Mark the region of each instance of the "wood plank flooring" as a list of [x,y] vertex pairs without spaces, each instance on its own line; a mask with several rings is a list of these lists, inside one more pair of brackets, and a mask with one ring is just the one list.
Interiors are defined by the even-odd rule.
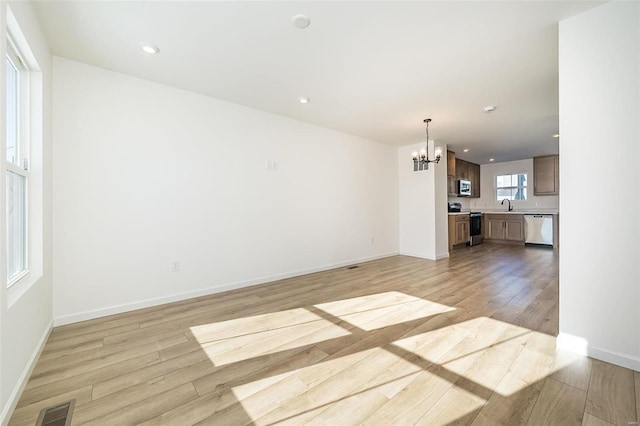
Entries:
[[55,328],[50,337],[10,421],[9,425],[34,425],[40,409],[76,398],[73,425],[270,425],[281,424],[356,425],[440,425],[461,424],[484,425],[593,425],[626,424],[639,421],[640,373],[555,349],[558,326],[558,251],[493,244],[484,244],[455,250],[450,258],[435,262],[401,255],[361,264],[355,269],[338,269]]

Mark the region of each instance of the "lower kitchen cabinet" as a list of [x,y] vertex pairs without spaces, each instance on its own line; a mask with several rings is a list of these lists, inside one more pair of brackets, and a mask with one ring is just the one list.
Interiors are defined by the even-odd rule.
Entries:
[[449,225],[448,229],[449,239],[449,250],[452,250],[453,246],[462,244],[466,244],[469,240],[470,228],[470,216],[467,214],[461,214],[457,215],[449,215]]
[[524,219],[522,214],[485,214],[485,240],[496,242],[515,243],[524,243]]
[[468,243],[469,239],[469,221],[468,219],[464,221],[457,221],[455,225],[455,245]]
[[505,223],[504,219],[493,218],[487,214],[487,219],[485,220],[487,232],[486,233],[486,239],[499,240],[504,240],[506,234]]
[[524,231],[524,221],[521,215],[519,220],[509,220],[505,221],[505,239],[511,241],[524,242],[525,238]]

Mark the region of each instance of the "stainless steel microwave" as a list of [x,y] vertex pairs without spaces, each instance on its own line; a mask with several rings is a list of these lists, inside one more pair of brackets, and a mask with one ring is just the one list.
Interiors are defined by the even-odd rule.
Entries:
[[458,194],[461,196],[470,196],[471,194],[471,181],[467,180],[459,180]]

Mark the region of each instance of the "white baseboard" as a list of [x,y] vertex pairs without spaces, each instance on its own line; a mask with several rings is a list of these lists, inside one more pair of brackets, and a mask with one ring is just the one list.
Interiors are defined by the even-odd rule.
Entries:
[[51,320],[47,326],[36,347],[33,353],[29,359],[17,383],[7,401],[0,414],[0,425],[5,426],[7,425],[23,391],[30,377],[49,336],[53,327],[53,320]]
[[586,339],[566,333],[559,333],[556,340],[557,346],[560,348],[568,350],[572,352],[598,359],[609,363],[617,365],[637,371],[640,371],[640,359],[595,347],[589,344]]
[[345,261],[327,265],[263,277],[256,279],[188,292],[178,293],[171,295],[112,306],[71,314],[54,317],[54,325],[58,326],[93,319],[116,314],[159,305],[222,292],[261,284],[327,270],[333,269],[364,262],[376,260],[400,254],[397,252],[383,254]]
[[449,252],[445,253],[439,254],[434,257],[433,255],[424,253],[412,252],[401,251],[399,254],[401,255],[420,258],[430,260],[438,260],[440,259],[449,257]]

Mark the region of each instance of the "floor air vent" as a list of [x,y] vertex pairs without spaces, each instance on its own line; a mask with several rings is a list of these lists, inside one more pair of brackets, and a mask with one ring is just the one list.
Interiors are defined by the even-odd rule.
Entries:
[[346,267],[346,269],[350,269],[348,270],[359,268],[359,266],[357,265],[354,265]]
[[40,414],[36,423],[36,426],[69,426],[71,423],[71,417],[75,404],[75,399],[52,407],[43,409]]

